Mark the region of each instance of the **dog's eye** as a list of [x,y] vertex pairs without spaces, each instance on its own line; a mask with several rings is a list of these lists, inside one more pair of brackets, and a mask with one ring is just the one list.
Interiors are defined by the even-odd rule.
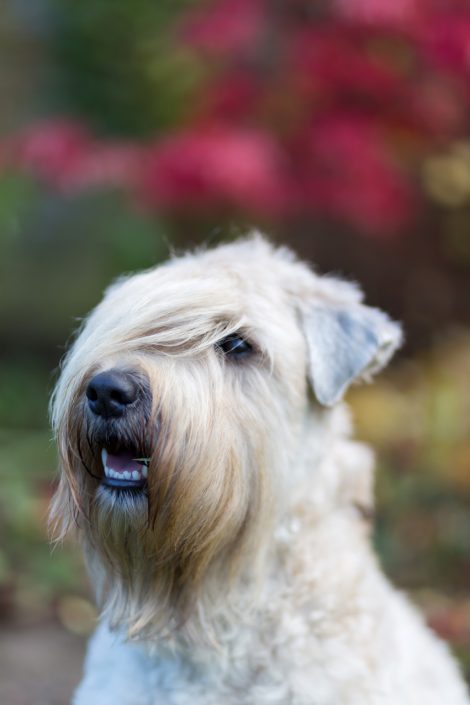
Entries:
[[227,356],[231,358],[241,359],[247,356],[253,352],[253,348],[250,343],[238,334],[231,334],[216,343],[216,347],[222,351]]

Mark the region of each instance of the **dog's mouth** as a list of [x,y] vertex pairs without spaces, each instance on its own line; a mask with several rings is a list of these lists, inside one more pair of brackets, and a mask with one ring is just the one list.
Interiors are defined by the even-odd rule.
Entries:
[[137,453],[129,449],[116,450],[112,453],[103,447],[101,454],[103,469],[103,473],[102,484],[108,487],[126,489],[141,489],[147,484],[149,458],[139,457]]

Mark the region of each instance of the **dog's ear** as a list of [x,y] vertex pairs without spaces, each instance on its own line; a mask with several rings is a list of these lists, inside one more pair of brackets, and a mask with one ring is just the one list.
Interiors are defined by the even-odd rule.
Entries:
[[[402,334],[401,327],[380,310],[363,305],[359,300],[360,292],[351,286],[351,292],[355,293],[351,301],[317,300],[303,310],[303,322],[308,350],[308,374],[315,396],[322,405],[330,406],[339,401],[350,384],[356,380],[367,379],[385,365],[402,342]],[[344,292],[346,286],[341,282]]]

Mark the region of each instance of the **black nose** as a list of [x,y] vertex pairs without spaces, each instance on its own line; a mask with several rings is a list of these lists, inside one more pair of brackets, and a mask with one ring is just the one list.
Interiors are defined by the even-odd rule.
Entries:
[[89,383],[86,392],[87,399],[89,407],[94,414],[104,417],[117,417],[123,415],[129,405],[134,403],[137,400],[139,392],[139,387],[133,375],[128,372],[116,369],[112,369],[94,376]]

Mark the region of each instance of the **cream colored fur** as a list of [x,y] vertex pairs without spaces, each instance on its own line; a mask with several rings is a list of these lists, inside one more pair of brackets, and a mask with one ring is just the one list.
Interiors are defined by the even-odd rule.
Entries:
[[[52,506],[52,521],[58,537],[77,527],[103,616],[87,655],[85,675],[73,702],[77,705],[469,705],[463,681],[446,647],[426,628],[421,617],[384,577],[371,550],[366,512],[372,506],[372,458],[368,448],[350,439],[349,415],[339,399],[352,380],[367,377],[385,364],[401,340],[400,328],[380,312],[363,305],[360,291],[349,283],[317,275],[285,249],[274,249],[258,235],[237,243],[174,258],[162,266],[116,282],[87,319],[67,357],[51,405],[61,462],[61,481]],[[95,448],[86,442],[85,388],[92,375],[112,367],[132,368],[150,381],[152,410],[140,432],[152,445],[147,495],[128,498],[100,486],[101,465]],[[227,334],[240,331],[253,345],[256,352],[244,362],[225,359],[215,344]]]

